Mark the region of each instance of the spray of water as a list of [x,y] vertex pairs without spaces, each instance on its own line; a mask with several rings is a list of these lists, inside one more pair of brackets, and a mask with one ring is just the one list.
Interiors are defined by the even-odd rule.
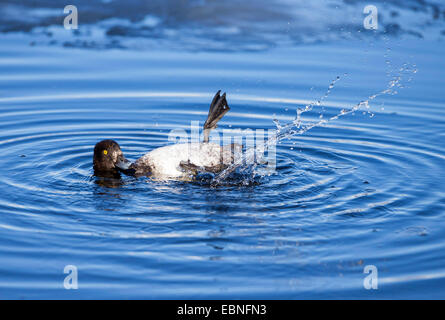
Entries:
[[[253,173],[258,161],[258,157],[262,157],[269,147],[276,145],[280,141],[297,135],[301,135],[307,132],[313,128],[323,126],[342,117],[356,112],[362,110],[373,118],[374,114],[370,110],[370,102],[383,95],[394,95],[398,93],[397,90],[404,87],[402,80],[406,74],[410,75],[405,82],[412,82],[412,74],[417,72],[415,65],[405,63],[398,69],[396,74],[389,81],[386,88],[369,96],[349,109],[343,109],[337,114],[329,118],[323,119],[323,117],[318,121],[306,124],[302,123],[302,114],[311,111],[314,107],[321,106],[323,102],[330,94],[336,84],[342,77],[338,76],[330,83],[326,92],[321,98],[307,105],[303,108],[298,108],[294,120],[283,125],[276,119],[273,120],[277,128],[276,133],[264,142],[245,151],[244,157],[240,157],[232,164],[213,178],[211,185],[214,186],[220,185],[231,173],[238,169],[242,171],[250,167]],[[257,162],[253,161],[257,157]],[[347,77],[347,74],[342,75]]]

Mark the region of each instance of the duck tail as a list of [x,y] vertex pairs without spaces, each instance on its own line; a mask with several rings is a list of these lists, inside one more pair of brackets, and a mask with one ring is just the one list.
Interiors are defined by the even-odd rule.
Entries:
[[203,142],[205,143],[209,142],[209,135],[211,130],[217,128],[217,123],[230,109],[227,102],[226,97],[226,92],[220,95],[221,89],[215,95],[210,106],[210,107],[207,119],[204,124],[204,138]]

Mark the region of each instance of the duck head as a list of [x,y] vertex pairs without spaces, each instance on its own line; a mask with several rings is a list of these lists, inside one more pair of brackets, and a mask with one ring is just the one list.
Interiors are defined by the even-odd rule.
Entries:
[[130,169],[131,162],[126,159],[123,154],[118,143],[113,140],[103,140],[95,145],[94,152],[93,161],[93,165],[94,171],[96,175],[111,174],[118,174],[120,170],[124,172]]

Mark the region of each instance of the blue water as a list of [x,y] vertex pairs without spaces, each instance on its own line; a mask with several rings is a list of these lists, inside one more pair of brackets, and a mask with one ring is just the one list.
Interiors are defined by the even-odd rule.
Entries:
[[[301,298],[444,298],[445,286],[445,189],[442,184],[445,173],[445,47],[442,40],[395,37],[335,40],[270,46],[247,50],[235,46],[230,50],[204,50],[198,43],[193,51],[187,45],[172,48],[171,41],[150,49],[137,47],[93,48],[46,43],[45,36],[26,32],[7,32],[0,35],[0,184],[0,298],[83,298],[236,298],[292,299]],[[258,176],[249,183],[208,184],[126,177],[109,182],[93,176],[92,153],[95,143],[107,137],[117,140],[128,159],[134,160],[151,149],[173,143],[167,139],[172,128],[190,130],[191,120],[205,121],[210,101],[217,89],[226,90],[231,110],[220,123],[220,129],[276,129],[274,118],[284,124],[293,120],[297,109],[321,98],[334,78],[341,77],[322,104],[301,115],[305,124],[332,117],[385,89],[405,62],[418,71],[402,74],[404,88],[370,101],[370,110],[360,110],[284,140],[276,146],[277,168],[273,174]],[[78,269],[78,290],[64,289],[64,268],[72,264]],[[363,284],[367,264],[378,268],[378,290],[366,290]]]

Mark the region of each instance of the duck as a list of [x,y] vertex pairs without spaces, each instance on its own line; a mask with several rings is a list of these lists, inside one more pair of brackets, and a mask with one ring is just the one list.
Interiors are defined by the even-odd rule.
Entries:
[[210,131],[216,128],[219,121],[230,109],[226,97],[226,93],[221,94],[221,89],[215,95],[211,102],[207,118],[203,126],[203,141],[194,143],[179,143],[160,147],[150,151],[138,159],[134,162],[129,161],[124,155],[119,145],[115,140],[109,139],[103,140],[97,143],[94,148],[93,159],[93,167],[95,175],[105,177],[110,176],[115,177],[120,175],[120,173],[138,177],[143,176],[147,176],[160,179],[176,179],[194,176],[201,172],[214,173],[219,173],[233,163],[235,159],[239,157],[242,151],[242,146],[238,144],[231,144],[223,146],[219,144],[209,142]]

